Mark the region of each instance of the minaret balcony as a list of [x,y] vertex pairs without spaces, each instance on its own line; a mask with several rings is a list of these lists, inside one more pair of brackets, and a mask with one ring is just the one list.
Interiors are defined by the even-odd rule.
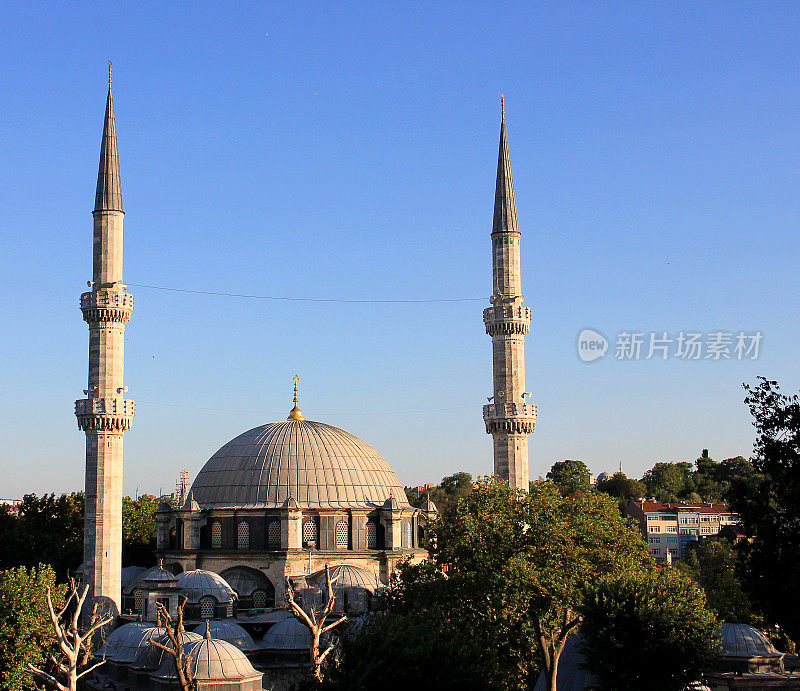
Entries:
[[136,408],[135,401],[118,397],[111,398],[100,398],[80,399],[75,402],[75,412],[79,429],[83,431],[96,431],[123,432],[131,429]]
[[80,307],[83,313],[84,320],[88,323],[109,322],[115,322],[124,324],[128,322],[134,307],[134,296],[125,290],[113,289],[103,289],[82,293],[80,300]]
[[532,317],[531,309],[525,305],[514,304],[510,305],[497,305],[484,309],[483,318],[487,334],[491,336],[502,335],[525,335],[529,334]]
[[483,407],[483,415],[487,433],[493,433],[502,432],[506,433],[529,434],[534,432],[537,416],[537,406],[532,403],[500,403],[498,404],[488,404]]

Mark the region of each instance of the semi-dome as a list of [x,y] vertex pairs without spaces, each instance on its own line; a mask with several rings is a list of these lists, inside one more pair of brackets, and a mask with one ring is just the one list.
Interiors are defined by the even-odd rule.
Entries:
[[[150,640],[170,648],[172,644],[164,628],[158,628],[156,633],[149,638],[146,645],[140,647],[135,659],[132,664],[132,667],[139,670],[156,670],[160,668],[167,657],[171,657],[169,653],[154,645],[150,644]],[[185,646],[190,643],[202,640],[202,636],[197,633],[190,631],[183,631],[181,637],[181,643]]]
[[[377,577],[365,569],[351,565],[344,564],[329,567],[331,582],[334,593],[346,588],[362,588],[374,594],[382,586]],[[319,590],[324,591],[326,587],[325,570],[323,569],[309,578]]]
[[745,659],[762,658],[779,658],[783,656],[774,646],[764,632],[752,626],[740,623],[722,623],[720,629],[720,635],[722,646],[722,655],[727,658],[741,658]]
[[[202,639],[184,644],[184,651],[186,655],[191,679],[198,681],[243,681],[262,678],[262,674],[254,669],[252,665],[242,651],[226,641],[209,638]],[[174,658],[165,659],[155,676],[162,678],[176,677]]]
[[197,476],[192,487],[193,496],[202,508],[281,508],[288,499],[293,498],[304,508],[337,508],[381,506],[392,497],[403,507],[409,506],[401,483],[387,461],[369,444],[342,429],[320,422],[295,418],[256,427],[238,436],[219,449],[207,462]]
[[141,622],[132,622],[119,627],[110,634],[101,648],[94,654],[98,657],[103,657],[113,662],[122,663],[130,663],[134,661],[141,650],[148,647],[150,639],[163,633],[164,629],[154,627],[151,623]]
[[235,646],[244,652],[250,652],[258,649],[253,639],[247,631],[241,626],[234,622],[226,620],[213,620],[202,624],[194,629],[197,634],[204,634],[207,629],[210,637],[214,639],[223,640]]
[[187,598],[188,602],[193,604],[198,603],[203,596],[212,596],[220,603],[227,603],[234,599],[235,593],[229,584],[217,573],[204,570],[184,571],[176,577],[177,585],[183,595]]
[[308,650],[311,642],[311,636],[308,627],[292,616],[276,623],[267,631],[262,640],[262,644],[266,649],[290,651],[297,650]]

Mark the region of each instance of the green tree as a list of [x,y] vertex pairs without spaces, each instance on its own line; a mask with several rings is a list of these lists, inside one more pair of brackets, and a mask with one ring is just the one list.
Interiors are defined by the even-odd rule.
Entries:
[[122,514],[122,525],[123,539],[122,554],[123,566],[149,566],[155,562],[155,554],[157,534],[156,512],[158,505],[158,501],[154,496],[145,494],[134,500],[130,497],[123,497]]
[[597,485],[598,491],[609,495],[618,499],[621,508],[625,506],[632,500],[645,497],[647,490],[646,486],[641,482],[634,479],[630,479],[622,472],[617,472],[609,479],[599,481]]
[[68,573],[75,570],[82,561],[83,548],[84,506],[84,496],[82,492],[57,496],[53,494],[38,496],[29,493],[23,497],[17,516],[0,520],[0,568],[23,566],[32,567],[40,563],[51,563],[59,579],[65,579]]
[[752,543],[742,542],[742,549],[747,553],[749,572],[746,581],[749,592],[760,605],[770,621],[778,623],[796,640],[800,635],[800,604],[795,589],[800,580],[800,401],[797,395],[784,395],[776,382],[759,377],[757,385],[744,387],[747,392],[745,403],[749,406],[756,432],[753,461],[755,476],[745,485],[736,482],[737,494],[734,506],[741,515],[745,531],[754,538]]
[[708,606],[721,620],[749,622],[753,619],[752,603],[744,590],[738,574],[739,564],[736,550],[730,541],[724,538],[712,538],[701,541],[695,548],[690,551],[685,561],[675,566],[689,575],[705,592]]
[[51,566],[41,565],[28,569],[24,566],[0,572],[0,688],[9,691],[26,691],[43,688],[33,675],[27,671],[27,663],[43,667],[50,651],[56,643],[55,634],[48,615],[45,593],[47,586],[51,588],[54,607],[62,608],[66,585],[56,585],[56,575]]
[[[652,561],[638,531],[621,518],[615,501],[601,494],[581,491],[565,498],[553,483],[534,484],[529,493],[509,489],[503,481],[492,479],[479,481],[478,486],[432,526],[431,563],[404,567],[388,598],[390,614],[431,616],[458,640],[469,639],[465,646],[477,645],[476,659],[499,689],[523,689],[534,683],[540,666],[554,680],[561,649],[580,623],[577,613],[583,588],[607,572],[638,568]],[[448,566],[448,577],[441,576],[440,567]]]
[[426,492],[418,492],[417,488],[405,487],[406,496],[412,506],[420,507],[429,499],[436,505],[438,512],[443,513],[449,511],[462,498],[471,492],[473,487],[472,477],[469,473],[461,471],[444,478],[437,486]]
[[648,470],[642,479],[647,489],[647,495],[660,501],[669,502],[674,502],[687,497],[696,490],[692,476],[692,466],[689,462],[669,463],[660,462],[655,464],[652,469]]
[[555,462],[546,476],[546,477],[557,485],[563,494],[567,495],[580,490],[588,490],[590,485],[590,472],[586,465],[580,460],[567,460]]
[[689,578],[673,568],[647,570],[627,570],[605,576],[588,589],[583,605],[580,648],[591,670],[604,687],[618,691],[635,691],[646,688],[656,691],[682,691],[688,683],[698,680],[702,670],[718,648],[718,625],[713,613],[706,608],[702,593]]

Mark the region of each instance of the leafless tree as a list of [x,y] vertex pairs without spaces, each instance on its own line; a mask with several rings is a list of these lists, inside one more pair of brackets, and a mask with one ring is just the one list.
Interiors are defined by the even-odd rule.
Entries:
[[320,654],[320,644],[321,636],[348,620],[346,615],[342,615],[335,621],[327,625],[325,623],[328,616],[332,613],[335,601],[328,564],[325,565],[326,600],[325,605],[318,614],[313,606],[308,606],[308,612],[295,602],[292,586],[287,578],[286,585],[286,599],[295,617],[309,629],[311,636],[309,655],[313,673],[317,680],[322,681],[322,665],[325,659],[336,647],[334,643],[329,643],[325,651]]
[[[97,602],[95,602],[84,632],[81,634],[80,623],[82,609],[88,594],[88,584],[81,589],[74,580],[70,579],[68,594],[63,608],[58,613],[54,610],[50,588],[46,587],[46,598],[50,619],[56,633],[60,655],[52,654],[49,659],[53,666],[53,675],[28,664],[28,670],[59,691],[76,691],[78,680],[105,663],[105,659],[78,673],[79,663],[87,661],[91,639],[98,630],[114,621],[114,616],[105,616],[99,611]],[[67,680],[62,683],[57,677],[62,676]]]
[[177,679],[182,691],[193,691],[196,687],[190,667],[190,661],[185,653],[183,645],[185,631],[183,621],[183,611],[187,599],[183,599],[177,609],[177,615],[174,622],[168,610],[161,602],[156,604],[159,622],[165,629],[170,646],[166,646],[151,639],[150,644],[168,653],[174,658],[177,674]]

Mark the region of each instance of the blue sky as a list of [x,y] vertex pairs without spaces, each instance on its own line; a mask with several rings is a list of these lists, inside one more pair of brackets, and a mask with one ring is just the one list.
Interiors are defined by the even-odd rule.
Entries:
[[[482,426],[481,407],[491,392],[490,344],[480,317],[491,289],[490,233],[499,123],[499,93],[504,92],[522,238],[524,292],[535,318],[527,346],[527,384],[541,412],[529,449],[534,478],[562,458],[582,458],[595,472],[619,467],[636,476],[657,461],[749,454],[754,436],[740,385],[762,373],[797,391],[800,110],[800,7],[795,3],[179,3],[13,3],[0,7],[0,234],[2,238],[0,398],[0,497],[83,486],[83,436],[76,428],[71,406],[85,386],[88,332],[76,305],[91,271],[91,215],[104,108],[107,59],[114,61],[114,88],[125,203],[125,276],[137,300],[126,343],[126,382],[139,414],[125,441],[125,492],[170,489],[182,468],[194,475],[216,448],[249,427],[284,418],[291,404],[291,376],[298,372],[305,415],[345,428],[376,446],[407,484],[430,482],[462,469],[477,475],[491,472],[491,443]],[[614,338],[623,332],[762,332],[761,353],[756,361],[615,360]],[[159,291],[135,285],[291,297],[391,300],[400,299],[483,298],[454,303],[390,304],[267,301]],[[612,341],[606,358],[586,364],[577,357],[576,337],[583,328],[597,329]]]

